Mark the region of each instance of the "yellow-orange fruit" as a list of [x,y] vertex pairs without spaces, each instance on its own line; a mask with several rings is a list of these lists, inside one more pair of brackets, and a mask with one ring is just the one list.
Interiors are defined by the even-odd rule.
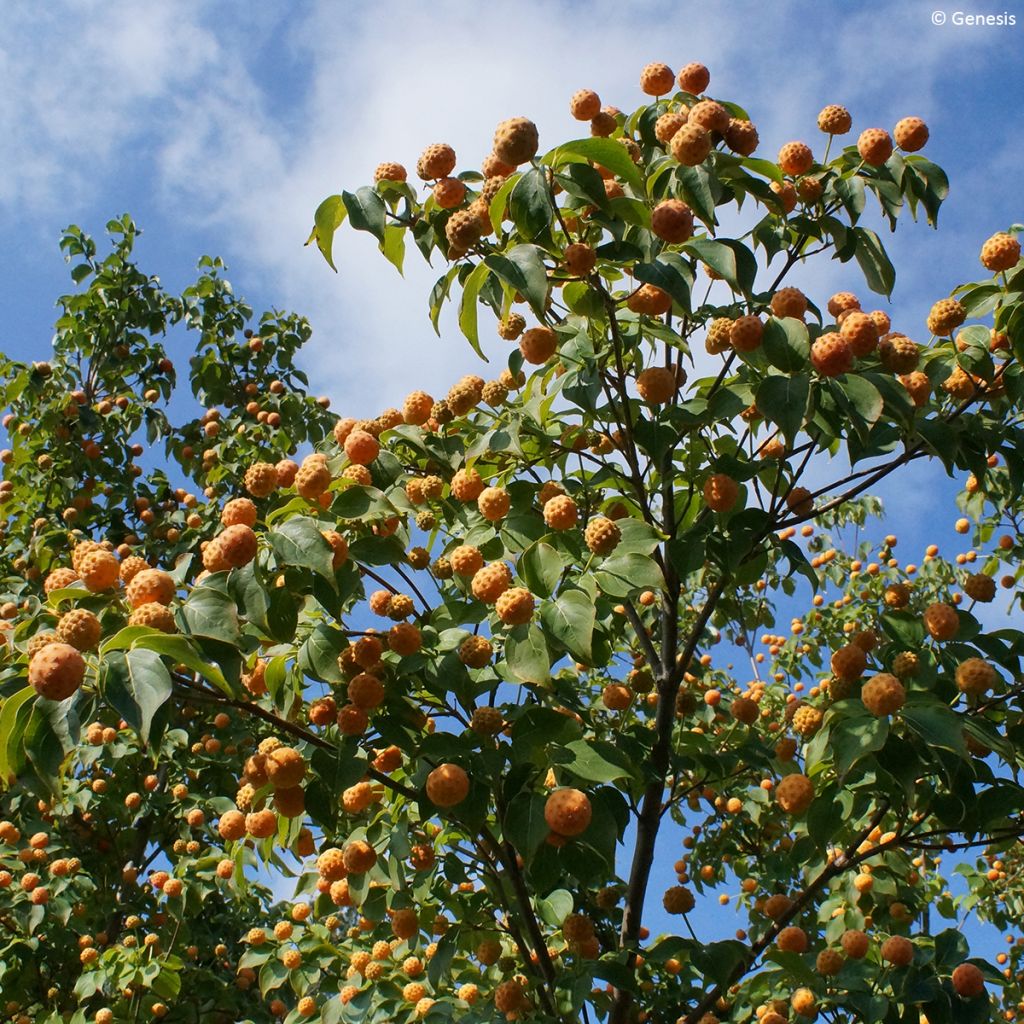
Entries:
[[783,173],[794,177],[805,173],[814,165],[812,150],[804,142],[794,141],[784,144],[778,154],[777,162]]
[[935,639],[939,641],[946,641],[952,639],[957,633],[959,629],[959,618],[955,609],[949,605],[941,602],[937,602],[930,605],[924,612],[923,621],[927,632]]
[[906,691],[902,684],[896,676],[888,673],[879,673],[864,683],[861,693],[861,700],[869,712],[877,717],[883,717],[891,715],[900,709],[904,705],[906,698]]
[[119,562],[113,553],[100,549],[88,553],[81,559],[79,571],[82,581],[90,591],[98,592],[110,589],[116,585],[119,580]]
[[220,518],[223,525],[227,526],[242,524],[251,527],[255,526],[257,519],[257,509],[255,505],[250,499],[242,497],[233,499],[227,502],[222,509]]
[[686,65],[678,72],[677,81],[680,89],[693,95],[699,95],[706,90],[710,82],[710,72],[706,66],[697,62],[691,62]]
[[260,462],[254,464],[247,469],[243,480],[243,484],[248,492],[255,497],[266,497],[278,488],[278,475],[276,466],[270,463]]
[[687,121],[688,115],[686,110],[679,110],[666,112],[660,116],[655,123],[654,131],[657,139],[663,144],[668,144],[674,135]]
[[559,836],[574,837],[580,835],[589,827],[592,816],[592,809],[590,801],[586,794],[577,789],[567,787],[556,790],[548,796],[545,806],[545,820],[549,828]]
[[817,123],[820,130],[829,135],[840,135],[848,133],[852,126],[852,119],[847,109],[837,104],[829,104],[821,110],[817,119]]
[[86,664],[79,651],[69,644],[56,641],[46,645],[31,658],[28,671],[28,681],[40,696],[53,701],[62,701],[72,696],[80,687],[84,679]]
[[534,598],[527,589],[519,587],[505,589],[495,602],[495,611],[499,618],[504,624],[513,626],[526,624],[531,620],[535,606]]
[[519,344],[520,351],[526,361],[534,365],[540,365],[548,361],[557,349],[557,336],[553,330],[547,327],[535,327],[524,332],[520,339]]
[[882,945],[880,950],[882,959],[898,967],[909,965],[913,961],[914,953],[914,948],[911,941],[901,936],[890,936]]
[[695,898],[691,891],[683,886],[673,886],[665,891],[662,901],[664,909],[670,914],[676,915],[688,913],[695,905]]
[[994,668],[982,658],[975,657],[966,659],[957,666],[955,673],[955,679],[958,689],[965,694],[978,697],[984,696],[995,684],[998,677]]
[[637,390],[643,400],[651,405],[659,405],[667,403],[675,395],[678,384],[678,378],[675,370],[667,367],[649,367],[641,372],[637,378]]
[[704,484],[703,493],[705,502],[714,512],[724,512],[729,510],[735,505],[739,495],[739,487],[736,481],[727,475],[719,473],[711,476]]
[[779,949],[787,952],[804,953],[808,947],[808,938],[805,931],[801,928],[796,926],[789,926],[781,930],[776,939],[776,944]]
[[504,518],[510,510],[511,499],[507,491],[500,487],[488,487],[481,492],[477,500],[478,508],[482,516],[489,521],[495,522]]
[[437,807],[448,808],[460,803],[468,796],[470,785],[468,776],[462,768],[454,764],[447,763],[438,766],[429,773],[426,782],[426,795]]
[[344,450],[351,463],[359,465],[367,465],[376,459],[380,450],[380,445],[376,437],[364,430],[354,429],[344,441]]
[[158,630],[165,633],[173,633],[177,631],[177,627],[173,611],[167,606],[154,602],[147,602],[134,609],[129,616],[128,624],[134,626],[136,625]]
[[266,758],[265,764],[268,778],[272,786],[276,789],[287,789],[297,786],[302,780],[306,771],[305,761],[300,752],[292,748],[281,746],[271,752]]
[[784,777],[775,788],[775,799],[783,811],[794,816],[799,816],[805,812],[814,798],[814,787],[812,782],[806,775],[795,773]]
[[601,112],[601,102],[599,96],[595,91],[588,89],[580,89],[571,96],[570,103],[570,112],[573,118],[583,121],[588,121]]
[[456,166],[456,153],[450,145],[438,143],[429,146],[423,151],[417,162],[417,174],[422,180],[427,181],[449,176]]
[[951,978],[954,990],[960,997],[968,999],[977,998],[985,993],[985,980],[983,972],[974,964],[966,962],[954,969]]
[[885,163],[893,153],[892,139],[885,130],[877,128],[865,129],[858,138],[857,147],[859,153],[864,162],[872,166],[879,166]]
[[672,137],[669,143],[670,152],[679,163],[685,166],[696,166],[703,162],[711,152],[712,144],[710,133],[699,124],[686,121]]
[[999,272],[1012,269],[1020,261],[1021,253],[1021,246],[1019,240],[1014,236],[1004,232],[1000,232],[990,237],[984,244],[981,250],[980,259],[984,267],[994,272]]
[[793,287],[779,288],[773,295],[770,304],[770,308],[773,315],[779,318],[790,317],[802,320],[807,312],[808,304],[807,298],[800,289]]
[[345,869],[351,874],[362,874],[371,869],[376,863],[377,855],[373,846],[363,840],[355,840],[345,844],[342,853]]
[[610,518],[599,516],[591,520],[584,532],[584,538],[588,548],[594,554],[605,555],[613,551],[621,539],[621,530]]
[[866,956],[869,946],[868,936],[862,931],[855,929],[848,929],[841,937],[841,943],[844,953],[851,959],[862,959]]
[[85,609],[72,609],[61,616],[55,631],[57,640],[70,645],[80,651],[90,650],[96,647],[102,635],[102,627],[98,619],[92,612]]
[[507,564],[502,562],[496,562],[487,564],[474,575],[471,584],[471,589],[475,598],[486,603],[494,603],[502,593],[511,586],[512,578],[511,570]]
[[908,116],[898,121],[894,128],[893,135],[898,146],[906,152],[916,152],[923,148],[929,137],[929,131],[925,122],[920,117]]
[[493,144],[493,153],[503,162],[511,166],[516,167],[531,160],[537,153],[539,145],[539,138],[536,124],[524,117],[515,117],[500,123],[496,128]]
[[646,94],[652,96],[662,96],[672,91],[675,84],[675,74],[667,64],[654,62],[648,64],[641,70],[640,81],[640,88]]
[[661,202],[652,210],[651,225],[653,233],[663,240],[672,244],[685,242],[692,236],[694,228],[694,213],[687,204],[677,199],[669,199]]
[[225,528],[218,536],[217,540],[223,560],[230,568],[240,568],[252,561],[257,552],[258,544],[256,534],[249,526],[242,524],[237,524]]
[[933,304],[927,319],[927,326],[929,331],[938,337],[949,337],[955,328],[960,326],[966,319],[966,310],[957,300],[950,298],[940,300]]

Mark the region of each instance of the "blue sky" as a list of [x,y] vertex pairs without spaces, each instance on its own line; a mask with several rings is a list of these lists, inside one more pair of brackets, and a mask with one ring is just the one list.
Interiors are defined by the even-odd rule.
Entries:
[[[498,120],[523,113],[538,122],[543,147],[580,131],[566,110],[569,95],[579,87],[595,87],[605,101],[629,110],[639,104],[638,72],[647,61],[704,62],[712,71],[710,93],[744,105],[761,131],[760,155],[772,157],[786,140],[804,139],[820,154],[824,140],[814,123],[825,103],[840,102],[853,112],[855,132],[914,114],[927,120],[932,133],[925,155],[947,168],[953,188],[936,232],[912,223],[886,241],[899,272],[891,306],[869,298],[855,265],[817,263],[791,277],[821,304],[835,290],[850,289],[891,314],[895,328],[923,341],[926,309],[958,283],[984,276],[976,256],[984,238],[1020,219],[1019,97],[1024,96],[1024,7],[972,8],[973,13],[1017,12],[1014,27],[934,26],[931,13],[960,10],[940,0],[895,3],[721,2],[498,2],[468,6],[447,1],[351,6],[342,2],[169,3],[82,2],[8,6],[0,30],[0,242],[5,253],[5,305],[0,348],[18,358],[43,358],[51,335],[54,299],[70,285],[56,243],[61,228],[72,221],[99,236],[107,219],[128,210],[145,231],[138,250],[144,267],[179,289],[189,280],[199,254],[222,254],[236,289],[258,308],[287,307],[310,316],[315,333],[304,360],[317,391],[329,394],[340,414],[373,415],[418,386],[437,394],[479,364],[446,318],[442,339],[435,338],[426,317],[426,296],[440,269],[422,268],[411,253],[404,283],[363,235],[339,235],[337,276],[304,243],[316,204],[327,194],[368,182],[378,161],[396,158],[411,168],[424,145],[443,140],[455,145],[462,166],[478,165]],[[901,534],[900,558],[919,560],[923,545],[935,539],[954,553],[952,489],[935,469],[917,469],[888,499],[889,520],[874,532]],[[677,847],[664,851],[656,880],[669,884]]]

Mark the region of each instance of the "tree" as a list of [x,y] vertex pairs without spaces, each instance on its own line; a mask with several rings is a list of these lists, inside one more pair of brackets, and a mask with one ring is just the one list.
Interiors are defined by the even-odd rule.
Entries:
[[[869,190],[894,228],[905,209],[935,223],[947,186],[943,171],[919,155],[928,130],[916,117],[876,130],[829,157],[851,120],[840,106],[823,110],[824,157],[793,141],[772,161],[756,157],[757,131],[739,106],[709,98],[706,68],[648,65],[640,79],[650,102],[627,117],[584,89],[570,103],[592,133],[541,155],[536,127],[523,117],[501,123],[481,170],[460,173],[450,146],[428,146],[416,169],[431,191],[420,197],[400,164],[380,164],[373,185],[323,201],[311,237],[332,267],[333,236],[346,219],[401,269],[406,243],[450,264],[429,297],[433,325],[456,295],[459,328],[482,356],[481,306],[514,349],[496,378],[462,377],[441,400],[418,390],[371,421],[331,417],[293,364],[309,325],[283,313],[252,319],[208,257],[196,285],[174,298],[132,264],[133,223],[114,220],[108,258],[76,228],[62,239],[80,292],[64,298],[51,362],[5,366],[10,448],[4,454],[5,657],[1,680],[0,983],[14,1020],[548,1021],[866,1020],[978,1021],[1019,1014],[1018,944],[995,966],[971,954],[957,912],[1015,931],[1024,908],[1018,870],[1024,791],[1019,782],[1023,633],[973,613],[1003,589],[1019,608],[1024,269],[1013,233],[993,235],[980,255],[991,276],[936,302],[919,345],[845,291],[819,306],[786,279],[821,254],[858,264],[870,289],[888,295],[895,273],[878,235],[860,223]],[[964,483],[961,525],[975,545],[951,563],[932,550],[919,568],[896,560],[897,537],[860,540],[876,528],[875,485],[930,460]],[[159,338],[182,327],[200,332],[189,378],[203,415],[175,427],[174,372]],[[750,913],[736,938],[708,941],[692,908],[724,896]],[[677,885],[654,891],[651,867],[684,835]],[[295,905],[274,905],[267,879],[295,875]],[[953,866],[969,883],[966,896],[946,891]],[[680,926],[652,936],[645,925],[680,915]]]

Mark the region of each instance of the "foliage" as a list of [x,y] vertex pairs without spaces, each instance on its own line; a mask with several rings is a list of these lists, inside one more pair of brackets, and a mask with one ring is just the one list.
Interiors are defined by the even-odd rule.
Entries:
[[[4,585],[0,744],[3,795],[0,977],[10,1016],[27,1020],[415,1020],[784,1021],[790,1014],[876,1020],[982,1021],[997,1012],[982,983],[994,985],[1012,1020],[1021,994],[1016,972],[975,961],[956,927],[935,931],[929,910],[1014,925],[1024,790],[1018,783],[1024,634],[973,614],[1002,587],[1019,607],[1023,277],[1013,235],[995,235],[982,252],[992,275],[935,304],[922,346],[842,292],[820,308],[785,278],[819,253],[857,264],[870,288],[887,295],[896,275],[878,235],[860,223],[869,191],[894,227],[905,208],[935,222],[947,186],[942,170],[916,154],[877,155],[876,135],[819,162],[790,144],[774,162],[751,156],[752,128],[741,108],[682,92],[624,114],[595,107],[591,135],[538,155],[535,128],[523,118],[500,124],[484,178],[435,145],[419,161],[433,191],[421,198],[399,164],[380,165],[375,185],[325,199],[310,237],[333,266],[333,235],[347,220],[400,269],[407,244],[450,264],[429,298],[434,326],[449,301],[471,346],[486,354],[480,307],[516,347],[495,380],[465,376],[439,401],[420,391],[370,421],[329,417],[292,361],[310,330],[301,318],[268,313],[257,324],[209,258],[196,285],[173,297],[131,262],[134,224],[115,220],[107,258],[76,228],[62,240],[81,291],[64,299],[51,362],[5,366]],[[873,524],[876,483],[929,460],[965,482],[963,508],[975,522],[975,548],[953,564],[932,551],[920,567],[897,561],[894,537],[874,545],[848,536]],[[682,915],[730,887],[751,924],[728,941],[647,932],[654,902]],[[200,332],[188,376],[204,412],[179,426],[162,336],[170,328]],[[651,892],[652,864],[685,829],[678,887]],[[278,907],[245,869],[297,875],[294,909]],[[901,121],[894,134],[905,149],[919,148],[921,129]],[[957,862],[969,890],[954,899],[943,874]],[[812,606],[781,633],[775,619],[807,598]],[[707,90],[692,66],[679,81]],[[754,679],[733,667],[747,653]]]

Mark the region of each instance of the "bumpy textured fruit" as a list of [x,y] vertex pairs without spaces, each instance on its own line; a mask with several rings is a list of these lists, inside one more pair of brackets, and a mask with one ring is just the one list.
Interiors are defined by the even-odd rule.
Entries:
[[763,324],[758,316],[746,315],[740,317],[733,321],[730,331],[730,344],[736,351],[751,352],[760,347],[763,336]]
[[459,660],[469,668],[483,668],[489,663],[493,653],[493,646],[488,638],[478,635],[467,637],[459,646]]
[[730,116],[727,110],[720,104],[715,101],[706,99],[700,101],[690,108],[688,116],[688,123],[699,125],[709,132],[725,133],[730,122]]
[[452,209],[462,204],[466,196],[466,186],[460,179],[452,177],[439,178],[435,183],[432,191],[435,202],[442,209]]
[[820,111],[817,120],[817,124],[820,130],[830,135],[840,135],[848,133],[852,126],[852,118],[847,109],[839,105],[829,104]]
[[494,562],[485,566],[476,573],[472,579],[471,588],[474,597],[486,603],[494,603],[502,593],[511,586],[512,574],[507,564],[502,562]]
[[961,997],[967,999],[977,998],[985,993],[985,978],[981,970],[975,964],[964,962],[954,969],[951,979],[954,990]]
[[688,117],[686,109],[676,111],[669,111],[661,115],[655,123],[655,137],[663,144],[668,144],[677,131],[687,122]]
[[575,501],[567,495],[554,495],[543,505],[543,516],[545,523],[549,528],[559,530],[571,529],[578,523],[578,511]]
[[905,374],[913,372],[917,367],[920,357],[920,350],[916,343],[904,335],[894,332],[881,337],[878,344],[878,353],[880,361],[885,368],[896,374]]
[[551,328],[545,327],[535,327],[524,332],[520,339],[519,347],[524,359],[533,365],[541,365],[547,362],[555,353],[557,346],[557,336]]
[[72,609],[61,616],[56,628],[56,636],[58,641],[69,645],[80,651],[87,651],[96,647],[102,635],[102,627],[98,619],[92,612],[85,609]]
[[595,91],[588,89],[580,89],[572,95],[569,106],[572,117],[582,121],[589,121],[601,111],[601,102],[599,96]]
[[783,173],[795,177],[805,173],[814,165],[812,150],[804,142],[794,141],[782,146],[778,154],[777,163]]
[[680,89],[693,95],[699,95],[706,90],[710,82],[710,72],[706,66],[697,62],[690,62],[679,71],[677,78],[678,85]]
[[677,376],[675,370],[665,367],[649,367],[641,372],[637,378],[637,390],[643,400],[651,405],[660,405],[670,401],[676,392],[677,386]]
[[682,886],[673,886],[666,890],[662,900],[663,906],[667,913],[677,915],[688,913],[695,905],[695,897],[688,889]]
[[427,181],[445,177],[451,174],[456,165],[456,155],[454,149],[449,145],[440,143],[429,145],[422,153],[417,163],[417,174],[423,180]]
[[587,547],[593,554],[606,555],[615,549],[621,540],[621,532],[618,526],[609,518],[602,516],[597,516],[589,522],[584,532],[584,537]]
[[258,462],[249,467],[246,471],[243,482],[246,490],[255,497],[265,497],[276,491],[278,484],[278,476],[276,466],[265,462]]
[[170,603],[174,596],[176,589],[176,585],[172,577],[163,570],[146,568],[135,575],[127,587],[126,594],[129,604],[134,608],[146,603],[155,602],[166,605]]
[[862,676],[867,666],[866,655],[862,648],[855,644],[849,644],[835,651],[831,656],[830,667],[834,675],[840,678],[855,681]]
[[885,130],[878,128],[871,128],[862,132],[858,138],[857,147],[859,153],[864,162],[872,166],[881,166],[889,159],[893,151],[892,139]]
[[906,152],[916,152],[923,148],[929,137],[929,131],[925,122],[920,117],[908,116],[900,120],[894,127],[893,135],[898,146]]
[[499,321],[497,330],[499,335],[503,340],[510,341],[516,340],[522,333],[525,328],[526,324],[525,318],[520,314],[511,312]]
[[28,681],[40,696],[53,701],[62,701],[73,695],[80,687],[84,679],[86,664],[79,651],[69,644],[57,641],[48,644],[32,656],[28,671]]
[[373,179],[375,183],[383,181],[404,182],[407,180],[407,173],[406,169],[402,164],[395,162],[381,162],[375,169]]
[[[818,974],[824,977],[832,977],[840,972],[845,962],[844,957],[837,951],[833,949],[825,949],[817,954],[815,968]],[[784,1022],[786,1018],[780,1016],[780,1021]],[[764,1024],[765,1017],[761,1019]]]
[[739,487],[735,480],[725,474],[718,473],[711,476],[704,484],[703,491],[705,503],[715,512],[726,512],[734,506],[739,497]]
[[795,287],[784,287],[776,291],[772,297],[770,304],[771,311],[774,316],[780,318],[790,317],[802,320],[807,312],[808,304],[807,298],[801,290]]
[[877,348],[878,340],[878,331],[874,321],[871,316],[860,311],[851,311],[844,317],[840,330],[840,335],[848,344],[854,356],[860,358],[867,356]]
[[816,339],[811,348],[811,362],[814,367],[823,377],[836,377],[848,372],[853,368],[854,354],[848,342],[838,332],[828,332]]
[[731,118],[723,134],[726,145],[734,152],[742,156],[749,156],[754,153],[759,143],[759,136],[755,125],[748,120],[737,118]]
[[173,611],[167,606],[154,602],[147,602],[134,609],[129,616],[128,624],[134,626],[143,626],[161,631],[168,634],[178,631]]
[[937,337],[947,337],[951,335],[953,330],[963,324],[966,318],[966,310],[957,300],[950,298],[937,301],[932,307],[927,320],[928,330]]
[[880,950],[882,959],[898,967],[909,965],[913,961],[914,953],[914,947],[910,940],[901,936],[890,936],[882,945]]
[[119,561],[113,553],[101,549],[87,553],[80,563],[80,576],[87,589],[94,592],[101,592],[112,588],[119,582]]
[[533,122],[524,117],[515,117],[500,123],[494,133],[493,152],[502,161],[514,167],[518,166],[532,159],[538,151],[539,139],[537,127]]
[[812,781],[805,775],[798,773],[793,773],[785,776],[775,788],[775,800],[783,811],[794,816],[798,816],[804,813],[810,805],[815,795]]
[[225,504],[221,512],[221,521],[224,526],[242,524],[251,527],[255,526],[257,519],[257,509],[254,503],[248,498],[237,498],[229,501]]
[[850,959],[863,959],[867,954],[869,947],[869,940],[866,933],[857,929],[848,929],[841,937],[841,944],[844,952]]
[[861,700],[869,712],[876,717],[888,717],[903,707],[906,699],[906,690],[896,676],[888,673],[879,673],[865,682],[861,691]]
[[659,203],[652,212],[651,220],[653,233],[663,240],[672,244],[685,242],[692,236],[694,228],[694,213],[687,204],[677,199],[668,199]]
[[477,470],[471,468],[457,471],[452,478],[450,486],[452,495],[458,500],[467,503],[476,501],[485,487],[485,483]]
[[586,794],[575,788],[566,787],[556,790],[549,795],[545,804],[545,821],[552,832],[565,837],[574,837],[580,835],[589,827],[592,816],[592,809],[590,801]]
[[679,163],[685,166],[696,166],[703,162],[711,152],[712,144],[710,133],[699,124],[687,121],[672,137],[669,144],[671,154]]
[[930,636],[939,641],[946,641],[952,639],[957,633],[959,629],[959,618],[955,609],[948,604],[937,602],[930,605],[924,612],[923,619],[924,625]]
[[275,789],[287,789],[297,786],[302,780],[306,771],[305,760],[299,752],[293,748],[282,746],[269,753],[266,757],[265,763],[268,779]]
[[445,226],[446,236],[451,246],[465,252],[478,242],[482,234],[482,227],[476,212],[467,209],[457,211],[450,216]]
[[243,524],[238,524],[225,528],[219,535],[217,539],[223,560],[230,568],[240,568],[252,561],[257,552],[258,544],[256,535],[250,527]]
[[710,354],[720,354],[730,350],[730,343],[732,319],[724,317],[714,318],[708,328],[705,343],[706,351]]
[[325,459],[311,456],[305,459],[296,475],[294,485],[299,495],[311,501],[316,501],[320,495],[327,491],[331,481],[331,475]]
[[673,90],[675,83],[675,74],[667,64],[654,62],[647,64],[642,70],[640,76],[640,88],[646,94],[652,96],[660,96],[665,95]]
[[511,500],[507,491],[500,487],[487,487],[480,494],[477,500],[478,509],[483,517],[492,522],[496,522],[504,518],[510,510]]
[[380,451],[380,445],[376,437],[367,431],[360,429],[354,429],[345,440],[344,449],[347,456],[352,463],[365,466],[373,462],[377,457]]
[[500,620],[507,625],[522,625],[529,622],[533,615],[535,604],[533,596],[525,588],[518,587],[507,589],[500,595],[495,603],[495,610]]
[[819,709],[807,705],[803,705],[795,711],[792,721],[792,729],[798,734],[806,738],[815,735],[821,728],[823,721],[823,714]]
[[429,773],[426,782],[426,793],[429,799],[437,806],[445,808],[454,806],[462,802],[469,793],[469,779],[465,771],[457,765],[451,764],[442,764]]
[[985,573],[977,573],[968,575],[964,582],[964,591],[972,600],[984,603],[988,603],[994,600],[996,589],[995,579]]
[[570,273],[578,277],[585,277],[593,270],[596,263],[596,254],[593,248],[587,244],[576,242],[566,247],[564,255],[565,264]]
[[995,272],[1005,271],[1014,268],[1021,258],[1021,246],[1019,240],[1014,236],[1007,233],[997,233],[989,238],[984,244],[981,250],[980,259],[984,267]]
[[526,993],[522,982],[514,978],[500,983],[495,990],[494,997],[495,1008],[508,1016],[515,1015],[526,1005]]
[[984,696],[995,684],[998,677],[994,668],[982,658],[974,657],[965,660],[958,665],[955,674],[956,683],[960,691],[966,694],[977,697]]
[[789,926],[781,930],[776,940],[777,947],[785,952],[805,953],[808,947],[808,938],[806,933],[802,928],[795,926]]
[[317,871],[322,878],[328,881],[333,881],[343,879],[347,873],[342,852],[340,849],[332,847],[325,850],[321,853],[316,862]]
[[454,572],[462,576],[471,577],[483,567],[484,559],[479,549],[471,545],[461,545],[451,551],[448,557]]

